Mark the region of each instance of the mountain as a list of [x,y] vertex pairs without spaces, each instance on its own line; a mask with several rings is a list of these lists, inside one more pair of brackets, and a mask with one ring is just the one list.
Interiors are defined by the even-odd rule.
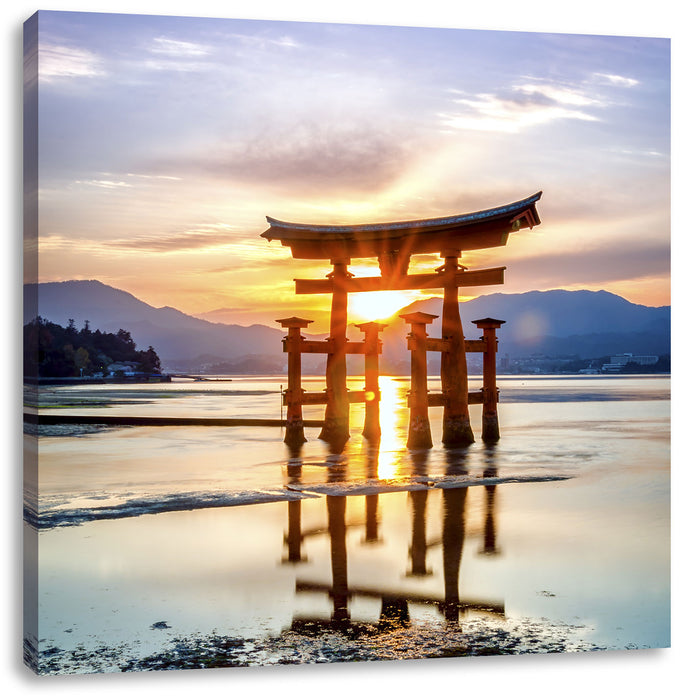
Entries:
[[[87,319],[92,327],[112,333],[122,328],[129,331],[139,348],[154,346],[166,371],[196,372],[221,364],[229,373],[256,372],[274,372],[286,365],[281,345],[284,332],[262,325],[243,326],[213,322],[185,314],[171,307],[156,308],[123,291],[94,280],[25,285],[24,323],[36,316],[35,294],[38,294],[38,313],[47,319],[65,326],[71,318],[80,328]],[[616,295],[606,292],[552,290],[512,294],[494,293],[460,304],[465,337],[475,339],[481,334],[470,321],[485,317],[501,318],[505,323],[498,332],[500,357],[526,357],[536,354],[593,358],[622,353],[665,355],[670,353],[670,306],[650,307],[634,304]],[[382,370],[405,372],[409,362],[406,346],[407,325],[396,316],[383,333]],[[424,311],[438,316],[428,328],[430,337],[440,337],[442,299],[434,298],[413,303],[400,312]],[[310,355],[303,358],[304,372],[322,372],[324,365],[324,356]],[[360,358],[350,357],[350,371],[360,371]],[[348,337],[357,341],[362,337],[358,329],[350,327]],[[430,353],[430,369],[435,372],[438,354]]]
[[281,347],[282,331],[262,325],[244,326],[214,323],[193,317],[170,307],[156,308],[143,302],[132,295],[94,280],[87,280],[24,285],[24,324],[36,315],[34,298],[38,295],[38,313],[46,319],[65,326],[71,318],[80,329],[87,319],[91,328],[113,333],[122,328],[129,331],[139,348],[154,346],[165,370],[196,371],[213,362],[203,361],[202,355],[212,356],[216,362],[242,359],[249,355],[272,356],[267,364],[272,370],[275,360],[279,366],[285,365]]
[[[587,291],[550,290],[511,294],[497,293],[481,296],[460,305],[460,313],[466,338],[477,339],[481,334],[471,322],[481,318],[490,317],[506,321],[498,331],[500,356],[524,357],[536,354],[555,356],[578,356],[582,358],[593,358],[622,353],[666,355],[670,353],[670,333],[671,311],[669,306],[651,307],[634,304],[619,296],[605,291]],[[421,311],[439,316],[428,327],[430,337],[441,337],[442,298],[433,298],[412,303],[399,313]],[[397,345],[400,336],[407,333],[407,326],[398,318],[384,331],[383,338],[389,346],[388,361],[400,360]]]
[[[518,294],[495,293],[478,297],[470,301],[462,303],[460,307],[465,325],[470,321],[488,316],[505,320],[510,327],[516,329],[515,336],[520,340],[545,336],[562,337],[599,333],[613,333],[640,332],[646,330],[668,329],[670,321],[670,306],[651,307],[634,304],[621,297],[606,291],[587,291],[550,290],[545,292],[535,291]],[[442,299],[435,298],[424,302],[416,302],[408,308],[411,312],[417,304],[427,304],[433,311],[422,308],[416,310],[440,314]]]
[[209,311],[195,314],[196,317],[205,320],[215,323],[228,323],[232,316],[234,310],[230,308],[220,308]]

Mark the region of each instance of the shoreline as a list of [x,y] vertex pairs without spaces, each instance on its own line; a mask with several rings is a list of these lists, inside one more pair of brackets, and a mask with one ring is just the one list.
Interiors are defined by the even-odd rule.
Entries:
[[[253,638],[216,634],[173,637],[157,652],[138,658],[132,645],[103,646],[94,651],[69,650],[53,647],[38,653],[29,640],[24,640],[24,659],[33,670],[42,676],[91,673],[136,672],[213,668],[254,667],[410,660],[561,653],[585,653],[615,649],[599,645],[582,637],[589,629],[581,625],[573,625],[541,619],[515,619],[499,625],[483,616],[458,623],[406,625],[399,623],[333,623],[329,620],[308,620],[276,635]],[[157,629],[164,631],[166,623],[159,621]],[[615,648],[632,649],[630,645]]]
[[[186,379],[198,382],[232,382],[234,377],[240,380],[261,378],[284,379],[286,374],[267,375],[262,373],[250,374],[234,374],[230,376],[226,376],[180,373],[172,373],[168,374],[94,378],[95,377],[23,377],[24,385],[32,386],[89,385],[107,384],[170,383],[175,379]],[[666,377],[671,376],[671,372],[644,372],[608,372],[593,374],[574,372],[542,373],[508,373],[498,372],[497,377],[502,379],[525,378],[529,379],[562,378],[572,377],[581,379],[648,377]],[[409,374],[381,374],[394,380],[409,379]],[[302,380],[325,379],[324,375],[304,375]],[[478,380],[482,377],[479,373],[468,374],[470,379]],[[350,379],[364,375],[349,375]],[[429,379],[440,375],[430,374]]]
[[104,384],[126,384],[149,383],[171,383],[173,375],[138,375],[136,376],[114,377],[103,377],[99,378],[89,377],[24,377],[22,382],[26,385],[35,386],[83,385]]

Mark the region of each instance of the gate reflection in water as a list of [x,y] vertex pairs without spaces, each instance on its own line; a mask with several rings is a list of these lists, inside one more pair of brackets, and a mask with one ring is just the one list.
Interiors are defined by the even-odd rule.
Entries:
[[[349,607],[352,597],[376,600],[380,606],[378,624],[380,629],[410,623],[409,603],[436,606],[446,620],[459,621],[461,611],[473,610],[500,615],[504,614],[503,602],[461,598],[459,583],[460,571],[466,534],[466,503],[468,488],[441,488],[442,531],[433,541],[427,541],[427,510],[428,488],[408,491],[411,523],[411,536],[409,544],[410,568],[406,576],[434,576],[426,561],[429,548],[440,548],[442,555],[442,573],[443,597],[436,597],[424,592],[415,592],[407,586],[395,586],[386,578],[374,586],[349,585],[347,538],[349,530],[357,527],[346,522],[346,496],[326,494],[327,525],[305,533],[301,526],[302,501],[288,503],[288,528],[285,538],[288,554],[285,560],[294,565],[307,560],[302,550],[306,538],[327,533],[330,541],[331,578],[329,583],[296,577],[296,592],[315,592],[327,595],[332,605],[331,618],[296,617],[291,629],[350,629],[354,626]],[[359,546],[379,543],[379,494],[368,494],[364,497],[365,515],[359,526],[364,527],[364,536]],[[494,505],[496,486],[487,486],[482,553],[497,554]],[[463,468],[464,454],[458,451],[447,451],[446,473],[454,476],[469,473]],[[291,484],[299,484],[301,466],[296,458],[289,461],[288,472]],[[368,475],[373,478],[378,474],[378,451],[369,449]],[[418,476],[422,473],[426,457],[426,451],[418,451],[413,455]],[[340,468],[331,472],[331,481],[345,481],[345,472]],[[497,469],[489,468],[484,476],[497,477]]]

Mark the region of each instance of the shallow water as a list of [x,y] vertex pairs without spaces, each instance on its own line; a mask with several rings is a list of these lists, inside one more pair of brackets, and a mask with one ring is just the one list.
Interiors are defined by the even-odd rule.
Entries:
[[[352,437],[342,455],[331,455],[312,428],[299,455],[288,454],[280,428],[134,427],[85,432],[72,425],[65,435],[40,437],[38,478],[28,484],[27,519],[39,532],[39,649],[44,672],[118,670],[145,657],[180,648],[178,640],[233,639],[229,662],[221,665],[422,656],[484,653],[669,646],[669,377],[514,377],[499,377],[501,441],[492,449],[479,442],[480,406],[470,407],[477,443],[464,450],[444,450],[440,444],[440,408],[431,409],[434,449],[415,453],[406,451],[406,381],[385,378],[382,388],[382,441],[373,451],[359,434],[364,411],[355,405],[350,416]],[[211,383],[176,383],[157,388],[140,385],[54,388],[41,393],[40,402],[49,412],[279,417],[279,377]],[[322,407],[308,407],[306,417],[321,418]],[[314,378],[305,385],[312,391],[322,387]]]

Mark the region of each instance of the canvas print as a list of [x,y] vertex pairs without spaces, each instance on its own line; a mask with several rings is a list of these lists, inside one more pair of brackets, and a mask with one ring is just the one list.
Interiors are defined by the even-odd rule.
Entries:
[[625,650],[670,646],[670,39],[433,28],[40,11],[24,25],[24,660],[37,674],[50,675]]

